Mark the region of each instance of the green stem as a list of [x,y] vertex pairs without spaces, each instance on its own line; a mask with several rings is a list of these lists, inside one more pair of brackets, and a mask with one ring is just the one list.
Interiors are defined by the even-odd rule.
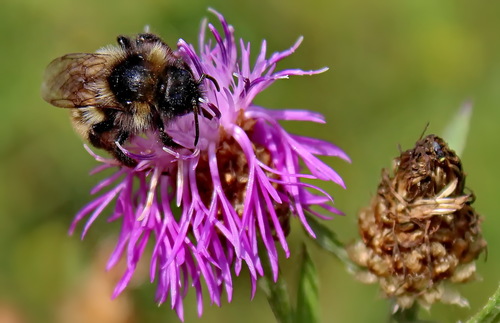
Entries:
[[418,314],[420,307],[418,304],[414,303],[414,304],[411,308],[407,309],[402,309],[397,311],[390,316],[389,322],[394,323],[436,323],[438,322],[426,320],[422,320],[418,318]]
[[499,286],[493,295],[489,299],[485,306],[465,323],[489,323],[500,322],[500,283]]
[[390,322],[399,323],[404,323],[419,322],[418,317],[419,306],[415,303],[411,308],[407,309],[402,309],[397,311],[391,315]]

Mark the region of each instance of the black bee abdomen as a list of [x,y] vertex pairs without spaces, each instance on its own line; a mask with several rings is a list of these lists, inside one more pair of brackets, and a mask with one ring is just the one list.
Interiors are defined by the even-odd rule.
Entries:
[[168,66],[163,74],[164,78],[160,80],[158,89],[159,107],[162,113],[171,117],[184,115],[193,111],[193,105],[196,104],[201,96],[199,85],[194,79],[191,71],[186,68]]
[[137,55],[128,58],[114,67],[111,73],[108,77],[108,81],[110,89],[113,93],[120,104],[127,106],[134,102],[147,102],[151,100],[154,93],[156,82],[153,76],[153,74],[147,66],[141,56]]

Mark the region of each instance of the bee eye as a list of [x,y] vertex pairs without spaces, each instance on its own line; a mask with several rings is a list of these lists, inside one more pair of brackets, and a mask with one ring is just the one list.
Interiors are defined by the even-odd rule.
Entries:
[[125,61],[115,67],[109,76],[108,81],[111,91],[115,94],[116,98],[119,103],[128,105],[131,102],[143,102],[148,101],[153,93],[155,82],[151,72],[144,63],[140,56],[135,56],[137,57]]

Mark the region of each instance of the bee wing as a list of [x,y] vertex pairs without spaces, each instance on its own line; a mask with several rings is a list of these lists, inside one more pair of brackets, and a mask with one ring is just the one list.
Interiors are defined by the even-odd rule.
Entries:
[[103,88],[102,83],[107,81],[105,79],[110,65],[114,60],[112,55],[101,53],[78,53],[76,54],[70,54],[57,58],[50,63],[45,72],[42,85],[41,94],[44,100],[53,105],[64,108],[77,108],[89,106],[94,106],[103,108],[110,107],[117,108],[110,97],[106,93],[102,93]]

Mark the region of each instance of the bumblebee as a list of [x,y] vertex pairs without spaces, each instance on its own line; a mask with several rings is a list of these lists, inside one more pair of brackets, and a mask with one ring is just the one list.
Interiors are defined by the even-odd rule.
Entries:
[[175,54],[172,49],[157,36],[150,33],[142,33],[133,38],[117,36],[118,46],[108,46],[94,53],[83,53],[69,54],[53,60],[48,66],[44,75],[41,93],[44,100],[55,106],[71,109],[71,119],[76,132],[95,147],[104,149],[109,152],[122,164],[133,168],[138,162],[126,154],[121,147],[127,140],[148,130],[156,130],[163,145],[172,148],[181,148],[165,131],[165,126],[177,117],[193,112],[195,128],[194,145],[197,145],[199,138],[199,124],[198,117],[203,94],[201,86],[204,79],[210,79],[218,89],[217,82],[210,76],[204,74],[197,80],[186,62]]

